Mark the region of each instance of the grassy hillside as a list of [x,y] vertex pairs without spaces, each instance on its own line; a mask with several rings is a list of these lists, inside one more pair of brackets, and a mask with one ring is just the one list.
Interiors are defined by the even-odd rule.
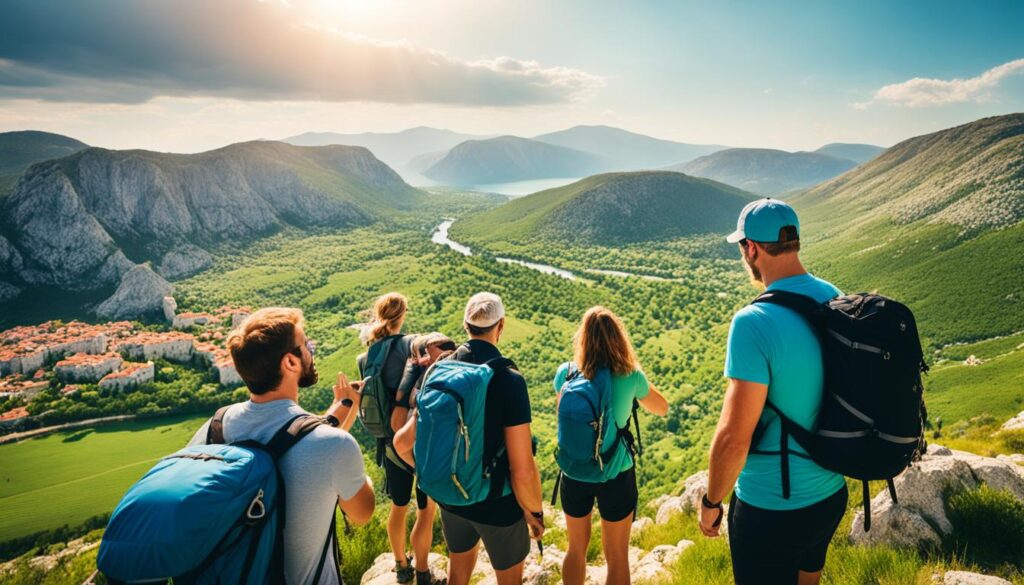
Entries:
[[887,149],[883,147],[867,144],[839,143],[831,143],[823,146],[814,151],[814,152],[840,158],[852,160],[860,164],[862,164],[876,157]]
[[727,231],[734,224],[739,211],[753,196],[740,190],[712,181],[670,172],[635,172],[596,175],[566,186],[519,198],[493,210],[472,216],[455,224],[452,230],[453,238],[484,244],[503,241],[528,243],[540,240],[610,245],[675,238],[693,235]]
[[[0,541],[66,524],[77,525],[92,516],[110,512],[127,489],[161,457],[176,450],[185,444],[207,416],[190,415],[158,420],[119,423],[52,434],[48,436],[0,447],[0,505],[5,511],[5,520],[0,526]],[[44,460],[46,469],[39,469]]]
[[752,148],[734,148],[716,152],[699,158],[689,163],[670,167],[667,169],[716,180],[760,195],[776,195],[811,186],[836,176],[856,166],[855,161],[813,152],[788,152],[780,150]]
[[592,174],[606,167],[606,162],[594,155],[577,150],[513,136],[503,136],[485,140],[468,140],[454,147],[421,174],[444,184],[457,185],[474,185],[546,178],[577,177]]
[[792,202],[801,216],[804,240],[810,244],[806,256],[814,270],[837,281],[848,290],[877,290],[908,302],[918,316],[924,337],[932,346],[983,339],[1024,330],[1024,260],[1014,252],[1024,245],[1024,115],[1020,114],[987,119],[902,142],[863,166],[795,197]]

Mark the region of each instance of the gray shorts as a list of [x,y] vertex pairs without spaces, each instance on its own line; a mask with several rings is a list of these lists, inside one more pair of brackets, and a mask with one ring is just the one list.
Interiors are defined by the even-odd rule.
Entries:
[[496,570],[503,570],[511,568],[524,561],[529,552],[530,544],[529,532],[525,519],[521,519],[511,526],[504,527],[487,525],[468,520],[449,511],[441,508],[440,513],[443,532],[448,549],[452,553],[463,553],[472,550],[481,539],[488,553],[492,567]]

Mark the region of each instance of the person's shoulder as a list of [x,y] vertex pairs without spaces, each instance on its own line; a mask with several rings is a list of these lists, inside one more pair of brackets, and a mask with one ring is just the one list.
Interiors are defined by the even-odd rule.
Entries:
[[334,451],[343,451],[354,450],[359,451],[359,446],[358,442],[353,435],[343,429],[332,427],[326,424],[322,424],[309,433],[299,444],[308,443],[312,447],[319,449]]
[[733,328],[740,327],[755,326],[761,323],[768,317],[771,306],[761,303],[750,303],[737,311],[732,320]]

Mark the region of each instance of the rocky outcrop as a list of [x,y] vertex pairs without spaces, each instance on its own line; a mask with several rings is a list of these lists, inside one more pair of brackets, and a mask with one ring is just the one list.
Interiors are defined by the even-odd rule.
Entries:
[[922,548],[941,545],[943,538],[951,534],[954,528],[946,514],[946,499],[950,493],[976,488],[983,484],[997,490],[1005,490],[1024,501],[1024,468],[1011,462],[953,450],[933,444],[929,446],[927,454],[894,480],[899,503],[895,505],[886,489],[871,500],[872,525],[870,531],[864,532],[864,511],[859,511],[854,518],[849,539],[856,544],[893,546],[909,548]]
[[298,147],[276,142],[250,142],[192,155],[89,148],[62,159],[45,161],[29,168],[0,208],[9,242],[0,243],[0,257],[6,248],[15,247],[22,265],[15,269],[16,279],[3,279],[13,285],[52,286],[70,290],[100,289],[118,285],[122,275],[140,261],[153,261],[168,278],[180,278],[210,265],[209,247],[219,243],[251,240],[289,225],[299,227],[343,227],[364,225],[372,221],[383,207],[409,207],[422,196],[366,149],[346,146]]
[[1012,585],[1010,581],[998,577],[963,571],[948,571],[938,579],[932,581],[944,585]]
[[1024,429],[1024,411],[1023,411],[1006,421],[1001,427],[1001,430],[1019,430]]
[[[694,474],[686,478],[678,495],[663,495],[651,502],[650,507],[656,510],[655,524],[663,524],[669,522],[672,517],[678,514],[695,514],[698,509],[701,497],[707,490],[708,475],[706,470]],[[727,522],[723,521],[721,525],[721,535],[728,535],[728,530]],[[723,514],[727,512],[728,504],[725,504]]]
[[209,252],[195,246],[186,244],[170,251],[164,255],[157,269],[162,276],[169,280],[175,280],[191,276],[211,266],[213,262],[213,257]]
[[95,311],[100,318],[115,320],[164,316],[164,298],[172,293],[173,287],[147,265],[137,265],[124,276],[114,294],[99,305]]

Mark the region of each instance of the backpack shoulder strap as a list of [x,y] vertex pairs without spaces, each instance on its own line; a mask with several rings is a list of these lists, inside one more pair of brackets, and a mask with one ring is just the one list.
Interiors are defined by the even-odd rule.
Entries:
[[375,345],[380,343],[378,352],[374,356],[371,362],[368,349],[367,356],[364,371],[370,371],[372,367],[375,371],[382,367],[391,351],[396,340],[402,337],[401,335],[393,335],[378,341]]
[[301,414],[294,417],[281,427],[266,445],[267,448],[276,459],[281,457],[292,447],[307,435],[324,422],[323,418],[312,414]]
[[226,413],[232,405],[227,405],[218,409],[209,421],[206,440],[206,444],[224,444],[225,442],[223,431],[223,420]]
[[482,365],[489,367],[493,370],[496,370],[500,368],[516,370],[519,371],[516,365],[511,359],[504,356],[500,356],[486,361]]
[[817,323],[820,317],[824,312],[824,303],[820,303],[808,296],[787,291],[766,291],[753,300],[752,304],[762,303],[778,305],[785,307],[803,316],[813,323]]

